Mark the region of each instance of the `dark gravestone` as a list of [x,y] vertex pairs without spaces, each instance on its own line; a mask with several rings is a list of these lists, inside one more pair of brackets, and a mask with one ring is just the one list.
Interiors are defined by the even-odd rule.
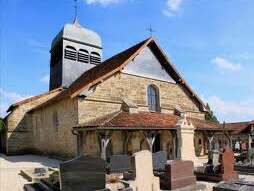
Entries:
[[213,191],[253,191],[254,189],[254,182],[242,181],[233,181],[231,182],[221,182],[217,184],[213,187]]
[[127,172],[127,171],[131,170],[131,156],[127,155],[114,155],[110,156],[109,170],[110,172],[119,173]]
[[153,170],[158,171],[163,171],[165,170],[165,166],[167,162],[167,156],[166,152],[162,151],[158,151],[160,152],[153,153]]
[[196,178],[194,175],[194,166],[192,161],[185,161],[177,160],[173,160],[166,164],[165,169],[165,173],[162,178],[161,176],[160,178],[161,188],[164,189],[169,190],[180,189],[189,188],[186,190],[196,190]]
[[105,179],[106,170],[105,161],[99,158],[96,158],[88,156],[82,156],[66,162],[60,164],[60,185],[62,191],[82,191],[80,190],[88,191],[92,191],[104,189],[105,187],[106,180]]

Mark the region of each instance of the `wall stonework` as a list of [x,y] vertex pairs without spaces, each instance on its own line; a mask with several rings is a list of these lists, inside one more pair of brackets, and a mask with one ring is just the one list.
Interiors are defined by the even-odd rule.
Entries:
[[32,140],[34,149],[39,152],[44,154],[48,154],[57,155],[65,157],[72,157],[76,155],[76,137],[72,133],[72,127],[76,125],[78,120],[77,117],[78,116],[77,111],[77,99],[65,99],[56,103],[45,108],[34,111],[32,115],[33,123],[32,127],[33,131]]
[[7,126],[6,147],[6,153],[9,154],[20,154],[26,152],[30,150],[32,146],[30,138],[31,129],[29,128],[28,127],[31,121],[28,113],[27,112],[42,103],[48,100],[54,96],[58,93],[58,91],[54,91],[46,95],[46,94],[38,98],[23,104],[19,105],[13,109],[13,110],[6,119]]
[[[31,102],[20,106],[12,112],[8,118],[8,147],[11,152],[29,149],[45,154],[51,154],[71,157],[76,155],[76,138],[71,131],[74,126],[119,110],[121,109],[123,99],[127,99],[138,106],[137,111],[148,111],[147,96],[147,89],[148,85],[153,84],[159,88],[160,98],[161,112],[174,114],[174,107],[179,107],[186,112],[188,116],[204,119],[204,113],[200,112],[199,109],[193,101],[185,92],[181,87],[174,83],[151,79],[122,73],[119,73],[105,80],[95,88],[93,92],[86,97],[67,98],[29,113],[27,111],[50,98],[51,95],[37,102]],[[127,147],[127,153],[131,154],[142,149],[149,149],[148,145],[143,134],[138,131],[132,132]],[[84,154],[95,155],[100,156],[100,146],[97,135],[93,132],[89,132],[85,139],[83,147]],[[124,145],[125,135],[121,132],[116,132],[112,135],[111,148],[110,152],[114,154],[120,154],[124,152]],[[162,132],[161,136],[161,148],[169,153],[168,157],[172,159],[172,137],[169,133]],[[22,133],[17,132],[13,133],[16,130],[22,130]]]
[[88,96],[84,99],[79,99],[78,105],[79,113],[79,123],[82,123],[98,117],[120,110],[122,101],[125,98],[131,101],[138,106],[138,111],[148,111],[147,96],[147,85],[153,84],[158,87],[160,92],[160,96],[161,112],[165,113],[169,113],[173,114],[175,107],[179,107],[185,111],[186,111],[187,115],[188,116],[201,119],[204,119],[204,113],[200,112],[198,108],[189,96],[182,89],[179,85],[173,83],[140,77],[122,73],[113,76],[104,81],[96,87],[95,91]]

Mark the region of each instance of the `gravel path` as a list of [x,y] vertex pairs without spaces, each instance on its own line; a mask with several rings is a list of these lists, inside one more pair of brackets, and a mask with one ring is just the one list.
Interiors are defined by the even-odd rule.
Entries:
[[23,185],[27,183],[27,182],[23,177],[19,175],[21,169],[29,169],[37,167],[58,167],[59,161],[57,160],[51,159],[47,157],[32,155],[11,156],[7,156],[0,154],[0,191],[22,191],[23,189]]
[[[58,167],[60,161],[46,157],[34,155],[9,156],[7,156],[0,154],[0,191],[23,191],[23,188],[24,184],[28,183],[23,177],[19,175],[21,169],[29,169],[37,167]],[[212,191],[212,188],[215,183],[206,182],[202,181],[198,181],[198,183],[206,185],[207,189],[207,191]],[[242,179],[250,181],[254,181],[254,176],[246,175],[240,175],[240,179]]]

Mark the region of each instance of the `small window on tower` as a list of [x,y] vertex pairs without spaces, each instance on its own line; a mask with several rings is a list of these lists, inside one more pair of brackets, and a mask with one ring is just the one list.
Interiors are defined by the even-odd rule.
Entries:
[[66,59],[75,60],[73,61],[77,60],[77,52],[75,48],[71,46],[66,46],[65,49],[64,56]]
[[83,49],[79,49],[78,56],[78,61],[81,62],[88,63],[89,61],[89,52],[88,51]]
[[91,64],[95,64],[96,65],[101,63],[101,59],[100,54],[96,52],[92,52],[90,55],[90,62]]

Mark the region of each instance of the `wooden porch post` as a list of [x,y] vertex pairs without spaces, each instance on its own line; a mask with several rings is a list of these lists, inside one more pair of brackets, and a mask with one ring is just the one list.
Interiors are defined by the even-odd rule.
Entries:
[[99,140],[100,144],[101,156],[102,159],[106,160],[107,156],[106,155],[106,151],[109,141],[110,143],[111,137],[111,133],[112,135],[111,131],[102,131],[98,133]]
[[150,152],[153,152],[153,145],[157,135],[158,135],[158,132],[156,131],[149,131],[147,132],[143,131],[145,137],[148,143]]
[[129,139],[131,135],[132,134],[128,131],[124,131],[125,133],[125,138],[123,148],[124,154],[127,154],[128,149],[128,145]]

